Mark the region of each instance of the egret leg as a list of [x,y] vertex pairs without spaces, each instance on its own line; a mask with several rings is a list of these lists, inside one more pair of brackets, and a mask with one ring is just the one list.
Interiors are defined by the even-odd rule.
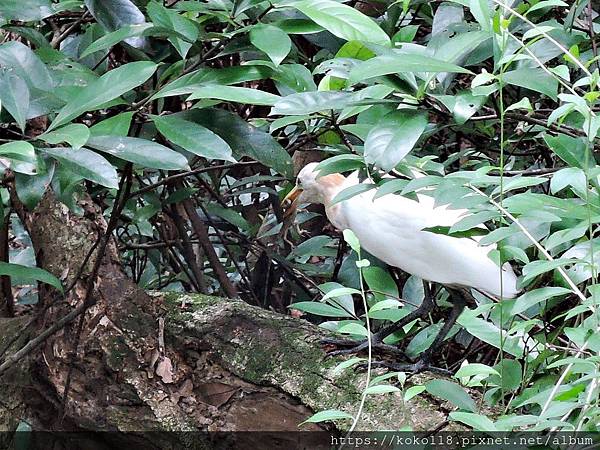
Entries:
[[423,352],[415,363],[400,363],[377,362],[373,364],[378,367],[386,367],[395,371],[418,373],[426,371],[446,375],[453,374],[448,370],[433,366],[431,363],[434,356],[440,348],[445,338],[448,334],[465,308],[466,302],[464,296],[458,291],[448,289],[452,298],[453,306],[450,315],[428,349]]
[[[427,293],[421,305],[416,309],[403,318],[392,324],[382,329],[373,335],[371,342],[373,348],[382,350],[394,354],[403,356],[405,354],[395,346],[388,345],[383,343],[383,339],[395,332],[403,328],[404,326],[417,319],[422,318],[429,314],[435,306],[432,296]],[[328,352],[329,356],[352,354],[367,350],[369,345],[366,339],[360,342],[348,339],[336,339],[326,338],[321,341],[322,344],[349,347],[351,348]]]

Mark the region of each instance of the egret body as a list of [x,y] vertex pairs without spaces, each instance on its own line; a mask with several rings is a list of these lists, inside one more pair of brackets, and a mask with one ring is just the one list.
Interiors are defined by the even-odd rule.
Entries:
[[451,209],[444,206],[435,207],[433,198],[425,195],[418,195],[418,201],[390,193],[374,200],[376,190],[370,190],[333,205],[332,201],[339,192],[360,182],[356,174],[346,177],[340,174],[332,174],[319,177],[316,170],[317,162],[303,167],[298,176],[297,190],[288,196],[300,203],[323,203],[328,218],[338,230],[351,229],[358,238],[362,247],[384,262],[423,279],[452,287],[472,287],[497,297],[514,298],[518,292],[516,275],[508,263],[501,269],[487,255],[496,246],[481,246],[472,238],[458,238],[423,230],[437,226],[451,226],[458,222],[468,211],[461,209]]
[[[396,370],[418,371],[427,370],[448,372],[429,365],[432,357],[464,309],[469,288],[474,288],[496,297],[513,298],[518,294],[517,278],[509,263],[501,268],[487,256],[496,246],[480,246],[476,240],[469,238],[458,238],[431,232],[424,229],[439,226],[452,226],[468,214],[468,210],[452,209],[445,206],[436,207],[431,197],[417,194],[417,200],[391,194],[375,199],[375,190],[370,190],[333,205],[333,199],[343,190],[360,182],[356,173],[348,177],[338,174],[319,176],[316,163],[310,163],[299,172],[297,185],[287,196],[295,207],[299,203],[324,203],[327,217],[338,230],[350,229],[358,237],[361,246],[373,255],[388,264],[425,280],[445,285],[451,296],[453,307],[443,326],[429,348],[423,352],[419,361],[414,364],[383,364]],[[436,304],[430,295],[426,295],[421,305],[400,320],[385,327],[372,336],[373,346],[395,353],[399,350],[383,343],[383,339],[416,319],[426,317]],[[366,340],[357,345],[356,341],[326,339],[325,342],[352,347],[347,350],[337,350],[330,354],[355,353],[366,349],[368,345]]]

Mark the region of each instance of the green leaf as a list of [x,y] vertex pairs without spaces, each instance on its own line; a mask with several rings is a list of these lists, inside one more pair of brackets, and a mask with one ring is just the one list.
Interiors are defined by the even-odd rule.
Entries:
[[545,8],[549,8],[557,6],[560,7],[568,7],[569,5],[563,1],[559,0],[545,0],[537,3],[532,6],[527,10],[527,14],[528,14],[537,10]]
[[464,389],[457,384],[446,380],[432,380],[425,384],[426,389],[430,394],[448,401],[459,408],[472,412],[476,410],[476,406],[474,401]]
[[[352,295],[355,291],[351,291],[345,295],[337,295],[333,297],[327,299],[327,302],[334,306],[338,306],[342,309],[351,313],[354,314],[355,310],[354,305],[354,301]],[[336,282],[327,282],[319,285],[319,289],[325,294],[326,294],[336,289],[343,288],[345,287]]]
[[38,137],[40,139],[50,144],[54,145],[65,142],[71,145],[75,149],[81,148],[87,141],[90,135],[90,131],[87,126],[80,124],[70,124],[53,131],[44,133]]
[[398,288],[395,281],[388,272],[388,271],[380,267],[374,266],[363,269],[363,276],[367,284],[372,291],[376,291],[374,294],[377,300],[381,300],[385,299],[386,295],[395,299],[399,298]]
[[387,309],[397,309],[403,306],[400,301],[393,299],[387,299],[379,301],[372,306],[369,310],[369,317],[373,313]]
[[14,141],[4,144],[0,145],[0,156],[10,159],[31,164],[36,164],[36,157],[35,153],[34,148],[29,142],[23,141]]
[[559,157],[570,166],[586,169],[594,163],[594,159],[587,148],[582,138],[576,138],[561,134],[556,136],[545,134],[543,136],[544,140],[550,149]]
[[280,96],[255,89],[241,87],[212,85],[202,87],[195,89],[187,99],[188,101],[192,100],[208,98],[248,104],[272,106],[282,99]]
[[509,314],[514,315],[522,313],[531,307],[539,303],[554,297],[567,294],[571,292],[571,290],[563,287],[546,287],[527,292],[517,298],[514,303]]
[[[293,164],[290,156],[284,148],[268,134],[254,127],[246,122],[237,115],[221,109],[189,110],[189,118],[214,132],[227,142],[233,150],[236,160],[246,155],[285,176],[293,177]],[[188,118],[185,114],[183,118]]]
[[24,131],[28,115],[30,100],[30,96],[29,89],[25,81],[13,73],[9,72],[3,73],[0,72],[0,102],[2,107],[8,111],[15,120],[20,129]]
[[290,52],[292,43],[288,35],[282,30],[276,26],[263,24],[258,24],[251,28],[249,35],[250,41],[255,47],[267,54],[267,55],[275,65],[279,65]]
[[480,414],[463,412],[457,411],[449,413],[449,417],[454,421],[461,422],[478,431],[487,432],[498,431],[496,427],[492,421],[487,417]]
[[344,189],[336,195],[332,201],[331,200],[330,206],[338,203],[349,199],[355,196],[376,188],[376,185],[372,184],[364,183],[360,183],[362,184],[355,185]]
[[72,172],[84,178],[106,187],[111,188],[118,188],[118,176],[116,170],[105,158],[98,154],[85,148],[81,148],[76,150],[71,148],[41,148],[37,150],[54,157],[53,158],[59,161]]
[[348,82],[352,85],[364,81],[368,79],[385,75],[404,73],[416,73],[429,72],[436,73],[440,72],[461,73],[471,73],[470,71],[459,66],[439,60],[427,55],[411,54],[403,54],[399,55],[388,55],[375,57],[361,63],[351,70]]
[[550,182],[550,191],[554,194],[569,186],[573,187],[575,191],[582,192],[582,193],[586,191],[587,182],[584,170],[574,167],[568,167],[560,170],[553,175]]
[[507,72],[502,75],[502,82],[518,86],[544,94],[554,100],[557,100],[558,82],[556,79],[541,69],[524,68],[520,68],[515,70]]
[[477,375],[484,375],[488,376],[493,374],[498,375],[500,374],[494,369],[484,364],[476,363],[470,363],[465,365],[460,367],[460,368],[453,377],[458,379],[467,377],[471,377]]
[[348,92],[320,91],[316,92],[303,92],[289,95],[280,99],[271,110],[270,115],[305,115],[327,110],[336,110],[343,109],[349,105],[353,100],[352,94]]
[[371,19],[352,7],[330,0],[305,0],[298,2],[290,3],[290,6],[294,7],[334,35],[348,41],[359,41],[372,43],[390,47],[390,40],[386,33]]
[[[111,32],[115,31],[129,25],[145,23],[145,18],[143,14],[135,4],[129,0],[84,0],[85,5],[89,11],[96,20],[106,31]],[[146,44],[145,38],[137,37],[125,39],[128,44],[136,48],[143,48]]]
[[231,207],[226,208],[219,205],[212,203],[203,205],[208,213],[219,217],[247,232],[251,229],[251,226],[242,215]]
[[425,391],[426,387],[422,385],[414,385],[416,386],[412,386],[405,391],[404,396],[404,401],[407,402],[409,401],[417,395]]
[[489,31],[491,28],[491,16],[490,11],[489,4],[487,0],[468,0],[468,5],[472,15],[477,21],[480,25],[483,31]]
[[359,253],[360,253],[360,244],[358,239],[356,235],[350,229],[347,229],[343,230],[343,235],[344,239],[350,246],[354,252]]
[[473,311],[466,309],[456,322],[461,325],[466,329],[468,333],[481,340],[497,348],[502,348],[503,351],[516,357],[523,357],[524,351],[524,344],[521,338],[508,335],[505,330],[501,330],[491,322],[478,318]]
[[365,142],[364,151],[366,162],[374,164],[387,172],[394,168],[413,148],[423,133],[428,123],[426,114],[409,110],[401,110],[386,115],[369,133]]
[[539,275],[544,273],[566,265],[573,264],[577,261],[573,259],[564,258],[560,258],[552,261],[547,261],[541,260],[532,262],[523,267],[523,283],[526,283]]
[[91,43],[78,57],[81,59],[98,51],[105,50],[115,45],[120,42],[133,37],[141,36],[144,32],[152,27],[152,24],[147,23],[128,25],[109,33],[103,36],[99,39]]
[[381,384],[379,385],[371,386],[366,389],[365,389],[364,393],[368,395],[381,394],[400,392],[400,390],[398,387],[391,385]]
[[474,214],[468,215],[462,218],[457,222],[451,226],[449,232],[454,233],[469,230],[478,226],[485,222],[499,217],[500,216],[499,212],[495,211],[481,211]]
[[507,391],[512,391],[516,390],[520,387],[522,379],[522,369],[521,365],[518,361],[511,359],[503,359],[494,367],[499,374],[491,377],[490,381],[500,386]]
[[198,39],[199,31],[195,22],[181,15],[175,10],[167,8],[156,2],[150,2],[147,6],[147,11],[153,22],[156,26],[162,27],[177,32],[178,36],[182,36],[186,39],[176,36],[169,37],[168,39],[183,59],[185,58],[193,43]]
[[115,136],[128,136],[131,121],[135,112],[125,112],[104,120],[94,125],[89,129],[92,136],[114,135]]
[[271,68],[264,66],[253,66],[247,65],[220,69],[208,68],[202,68],[190,73],[177,78],[169,83],[152,96],[152,99],[162,98],[172,96],[190,94],[196,89],[208,85],[227,85],[234,84],[266,78],[271,76],[273,72]]
[[338,410],[325,410],[327,411],[322,411],[315,414],[300,424],[301,425],[308,422],[311,423],[317,423],[327,421],[343,419],[354,419],[351,415],[345,412]]
[[339,288],[335,288],[329,291],[323,296],[322,301],[329,300],[327,299],[333,298],[340,297],[348,295],[359,295],[362,293],[358,290],[353,288],[341,287]]
[[124,160],[149,168],[171,170],[183,170],[188,168],[187,160],[183,155],[155,142],[143,139],[130,137],[110,136],[96,136],[90,138],[87,144],[90,147]]
[[368,335],[368,331],[363,325],[356,323],[349,323],[342,326],[337,330],[338,333],[343,334],[348,334],[361,336],[366,338]]
[[63,289],[60,280],[50,273],[42,269],[35,267],[28,267],[23,265],[3,262],[0,262],[0,276],[4,276],[17,277],[25,283],[32,283],[38,281],[48,284],[63,292]]
[[12,20],[25,22],[36,21],[46,18],[56,13],[55,5],[49,0],[2,0],[0,12],[0,24]]
[[333,373],[337,375],[338,374],[342,372],[342,371],[355,365],[361,362],[367,360],[364,358],[354,357],[340,363],[333,369]]
[[170,141],[190,152],[209,159],[217,159],[235,162],[236,160],[232,156],[232,151],[229,145],[217,135],[208,129],[193,122],[182,119],[174,115],[167,116],[152,116],[152,119],[160,132]]
[[[52,90],[54,83],[47,67],[31,49],[20,42],[12,41],[0,45],[0,63],[3,68],[7,69],[15,75],[25,81],[30,89],[35,88],[44,91],[48,91]],[[0,92],[4,92],[1,88]]]
[[350,313],[343,310],[330,305],[318,302],[298,302],[292,304],[288,306],[288,308],[310,313],[315,315],[329,317],[353,317]]
[[315,169],[319,172],[319,177],[334,173],[339,173],[359,169],[364,167],[363,159],[361,156],[352,154],[343,154],[341,155],[337,155],[320,162]]
[[48,132],[88,111],[94,110],[99,108],[104,104],[116,98],[147,81],[157,68],[156,64],[144,61],[142,62],[134,62],[123,65],[106,73],[98,79],[90,83],[80,91],[78,95],[61,109],[58,115],[52,123],[48,130]]

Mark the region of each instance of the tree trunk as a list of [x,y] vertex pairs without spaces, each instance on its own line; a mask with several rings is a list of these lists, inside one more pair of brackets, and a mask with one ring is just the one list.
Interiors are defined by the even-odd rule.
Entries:
[[[298,424],[318,410],[340,409],[353,414],[358,405],[365,375],[349,370],[336,374],[332,371],[341,358],[326,358],[318,341],[325,333],[308,322],[252,307],[240,301],[197,295],[149,295],[131,282],[121,268],[115,243],[111,241],[103,258],[93,294],[95,302],[83,315],[83,326],[75,359],[73,355],[78,333],[78,317],[0,375],[0,431],[14,430],[19,422],[27,422],[34,430],[167,431],[197,431],[298,430]],[[86,255],[107,227],[101,213],[91,201],[81,203],[85,213],[82,217],[74,215],[49,192],[33,213],[19,213],[32,238],[39,265],[60,278],[66,287],[75,281],[75,287],[64,297],[46,288],[41,291],[41,308],[48,308],[38,320],[26,327],[29,318],[0,318],[0,364],[30,339],[81,305],[95,255],[85,264]],[[369,397],[358,430],[391,430],[406,426],[425,430],[433,428],[445,420],[445,413],[420,395],[405,405],[400,394]],[[132,435],[111,433],[113,447],[124,448],[131,444]],[[64,417],[60,413],[71,366],[71,377]],[[165,443],[155,438],[144,443],[144,448],[162,448]],[[0,449],[5,447],[10,434],[0,433]],[[312,424],[299,428],[303,430],[320,430],[320,426]]]

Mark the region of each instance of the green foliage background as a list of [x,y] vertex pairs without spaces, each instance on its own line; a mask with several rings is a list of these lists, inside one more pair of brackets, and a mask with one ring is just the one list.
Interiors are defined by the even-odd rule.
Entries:
[[[49,185],[70,209],[81,212],[77,201],[88,194],[110,214],[124,168],[133,163],[134,186],[115,233],[130,275],[145,288],[218,292],[223,281],[176,206],[190,198],[210,232],[210,241],[225,272],[247,302],[287,312],[290,303],[327,328],[358,337],[364,333],[364,309],[351,295],[363,295],[375,326],[401,318],[424,299],[423,282],[390,269],[367,255],[371,265],[357,264],[356,253],[339,251],[340,235],[325,226],[318,209],[299,214],[302,234],[285,222],[279,202],[293,182],[294,171],[308,161],[325,159],[320,168],[329,173],[359,170],[377,182],[377,195],[432,195],[438,204],[468,209],[471,213],[451,228],[434,231],[464,236],[476,234],[483,223],[491,230],[480,242],[499,246],[489,257],[518,267],[524,293],[516,299],[495,303],[483,297],[479,306],[461,315],[452,346],[443,355],[446,366],[458,370],[456,382],[434,383],[423,388],[456,404],[450,418],[481,430],[541,429],[597,430],[599,365],[598,275],[599,170],[596,162],[599,88],[596,6],[590,2],[491,0],[337,2],[332,0],[228,0],[151,2],[123,0],[0,0],[0,156],[6,178],[13,173],[17,196],[32,210]],[[35,266],[30,241],[13,213],[7,189],[2,188],[3,214],[10,219],[12,241],[10,262],[0,266],[1,275],[10,275],[20,304],[35,303],[35,280],[60,287],[60,281]],[[411,357],[420,354],[440,327],[443,314],[413,325],[393,337]],[[477,405],[460,385],[481,389],[483,401]],[[482,405],[500,406],[501,414],[489,418],[481,414]],[[380,386],[369,393],[384,396],[395,389]],[[437,291],[438,304],[447,305],[444,289]],[[317,420],[345,418],[333,411]],[[408,400],[422,391],[410,388],[404,394]],[[359,289],[360,271],[367,285]],[[342,200],[358,193],[342,192]]]

